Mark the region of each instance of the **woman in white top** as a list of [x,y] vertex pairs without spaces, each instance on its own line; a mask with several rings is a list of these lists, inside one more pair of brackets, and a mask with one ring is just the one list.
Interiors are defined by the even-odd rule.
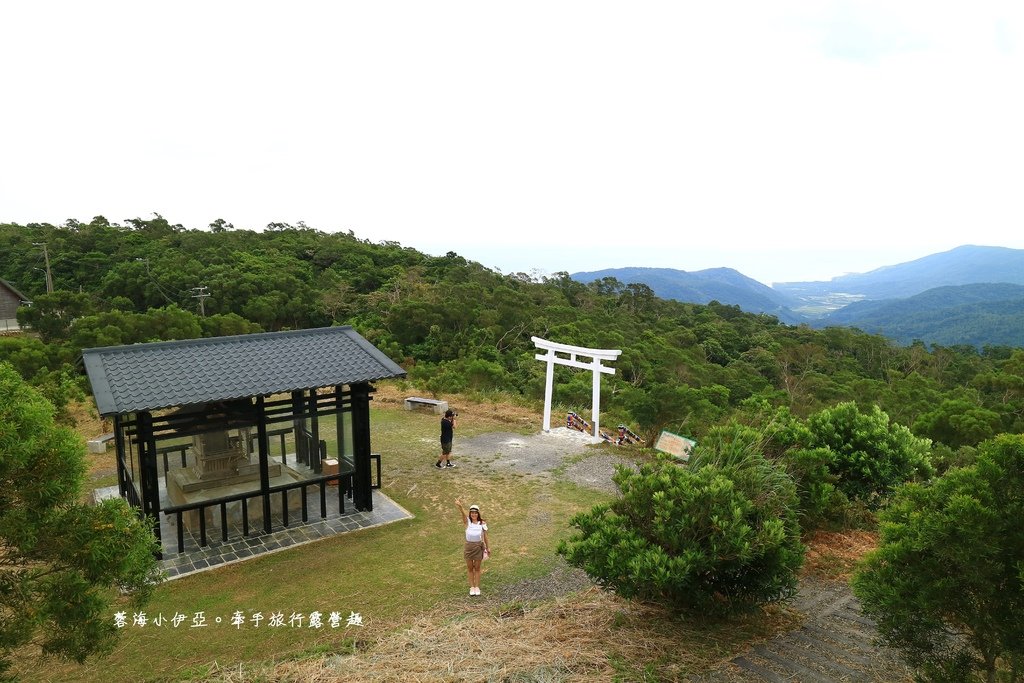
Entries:
[[481,565],[485,552],[489,553],[489,547],[487,533],[487,525],[483,519],[478,505],[471,505],[467,514],[460,500],[456,498],[455,503],[462,516],[463,522],[465,526],[466,536],[464,555],[466,562],[470,590],[469,595],[474,596],[480,596],[480,587]]

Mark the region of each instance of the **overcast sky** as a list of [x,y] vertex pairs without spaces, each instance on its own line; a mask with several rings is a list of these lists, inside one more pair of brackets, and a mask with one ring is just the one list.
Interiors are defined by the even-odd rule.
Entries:
[[503,272],[551,273],[628,266],[671,267],[690,271],[727,265],[763,282],[821,279],[868,270],[968,244],[1024,248],[1024,4],[1018,0],[834,2],[559,2],[555,0],[507,2],[112,2],[4,2],[0,9],[0,221],[17,223],[149,217],[155,212],[188,228],[204,228],[217,217],[244,229],[301,221],[322,231],[349,230],[370,241],[392,240],[435,255],[453,251]]

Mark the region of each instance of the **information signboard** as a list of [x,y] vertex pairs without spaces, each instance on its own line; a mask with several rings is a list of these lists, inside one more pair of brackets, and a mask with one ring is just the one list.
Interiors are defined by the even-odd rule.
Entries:
[[693,447],[697,443],[693,440],[667,431],[662,431],[655,445],[656,449],[680,459],[687,460]]

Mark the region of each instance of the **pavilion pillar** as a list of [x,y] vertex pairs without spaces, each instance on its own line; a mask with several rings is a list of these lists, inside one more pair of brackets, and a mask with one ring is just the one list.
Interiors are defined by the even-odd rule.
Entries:
[[271,533],[272,526],[271,513],[269,465],[269,442],[267,432],[267,423],[265,411],[265,398],[257,395],[256,399],[257,437],[257,444],[259,459],[259,469],[263,511],[263,525],[265,534]]
[[370,398],[370,388],[368,383],[363,382],[352,385],[352,431],[354,455],[353,494],[353,504],[357,511],[372,511],[373,507],[372,498],[372,486],[369,402]]
[[336,401],[336,417],[337,449],[336,457],[340,460],[346,451],[346,438],[344,424],[344,414],[345,416],[343,395],[345,389],[344,385],[338,385],[335,387]]
[[293,420],[292,419],[295,442],[295,456],[296,462],[304,464],[308,463],[308,456],[306,450],[306,435],[305,422],[303,417],[304,411],[303,391],[293,391],[291,395]]
[[137,417],[137,425],[140,454],[142,513],[152,520],[154,534],[158,541],[162,540],[160,526],[159,478],[157,463],[156,443],[153,428],[152,414],[147,411],[140,411]]
[[309,396],[308,400],[310,420],[310,442],[312,447],[308,464],[311,469],[316,473],[322,472],[319,432],[318,409],[318,397],[317,390],[314,388],[309,390]]
[[121,415],[115,414],[113,418],[114,437],[117,471],[120,498],[127,499],[127,473],[125,469],[125,441]]

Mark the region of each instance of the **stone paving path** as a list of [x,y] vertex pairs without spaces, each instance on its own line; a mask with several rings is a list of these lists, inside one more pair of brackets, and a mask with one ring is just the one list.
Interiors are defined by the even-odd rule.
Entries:
[[779,636],[751,648],[713,671],[688,679],[694,683],[780,683],[784,682],[819,683],[859,682],[894,683],[913,680],[911,670],[902,663],[896,653],[876,644],[874,623],[861,613],[860,605],[846,584],[805,579],[793,607],[807,617],[800,629]]

